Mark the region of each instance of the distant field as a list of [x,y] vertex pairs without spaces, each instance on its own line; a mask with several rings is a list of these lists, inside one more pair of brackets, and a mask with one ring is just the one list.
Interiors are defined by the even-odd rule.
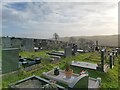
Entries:
[[[35,75],[43,77],[42,74],[44,72],[46,72],[52,69],[56,66],[59,66],[61,70],[62,68],[64,71],[65,67],[65,62],[68,61],[73,61],[71,60],[78,61],[85,61],[95,63],[100,62],[100,54],[99,54],[96,52],[93,53],[87,53],[79,54],[74,57],[67,58],[63,58],[59,63],[53,64],[49,62],[47,62],[44,60],[45,61],[41,64],[38,65],[40,65],[39,68],[41,69],[34,71],[30,71],[28,72],[19,70],[19,73],[14,74],[10,74],[3,76],[3,88],[8,87],[9,84],[30,76]],[[115,65],[113,69],[108,69],[110,70],[106,73],[101,72],[87,69],[85,69],[84,70],[86,70],[89,72],[89,76],[94,78],[101,77],[102,79],[101,89],[102,88],[117,88],[118,86],[118,59],[120,59],[120,55],[117,59],[116,57]],[[33,55],[33,54],[37,56],[43,56],[45,55],[46,57],[46,51],[41,51],[43,52],[29,52],[31,53],[25,52],[21,52],[20,55],[26,57],[24,56],[29,57],[31,56],[29,55]],[[74,73],[80,73],[81,69],[82,71],[83,69],[82,68],[72,67],[71,67],[74,71]]]
[[[101,36],[73,36],[77,41],[79,38],[83,38],[94,41],[94,43],[97,39],[99,43],[99,45],[110,46],[118,46],[118,41],[120,40],[120,36],[119,35],[119,40],[118,39],[118,35],[105,35]],[[69,38],[71,37],[63,37],[58,40],[65,41],[69,41]],[[120,45],[120,44],[119,43],[119,45]]]

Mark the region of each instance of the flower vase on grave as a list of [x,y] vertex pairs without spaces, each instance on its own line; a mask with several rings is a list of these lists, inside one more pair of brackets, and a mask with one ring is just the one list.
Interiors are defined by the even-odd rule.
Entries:
[[59,75],[59,68],[55,68],[54,71],[54,75]]

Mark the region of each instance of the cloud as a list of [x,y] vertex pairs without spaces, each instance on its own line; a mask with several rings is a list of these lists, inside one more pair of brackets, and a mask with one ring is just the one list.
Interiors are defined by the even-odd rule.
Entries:
[[[112,3],[106,2],[108,3],[102,2],[85,2],[87,3],[79,2],[41,2],[37,3],[33,2],[22,2],[20,3],[4,3],[3,6],[2,11],[4,12],[2,13],[3,19],[3,35],[11,35],[31,37],[46,38],[50,38],[54,32],[58,33],[61,36],[71,36],[78,35],[76,36],[83,35],[89,35],[108,34],[116,34],[117,32],[117,5],[116,3]],[[33,34],[34,32],[34,36]]]

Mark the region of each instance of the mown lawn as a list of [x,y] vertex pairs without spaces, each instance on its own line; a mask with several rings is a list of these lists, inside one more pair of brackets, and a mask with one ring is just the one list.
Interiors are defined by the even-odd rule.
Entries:
[[[67,58],[62,58],[60,62],[55,64],[53,64],[45,60],[42,60],[42,64],[40,64],[38,68],[40,68],[39,70],[26,72],[27,71],[19,70],[19,73],[12,74],[8,74],[3,76],[3,88],[8,87],[9,84],[30,76],[33,75],[35,75],[43,77],[42,74],[44,72],[46,72],[52,69],[56,66],[59,66],[61,70],[62,68],[64,71],[65,67],[65,62],[68,61],[73,61],[71,60],[78,61],[85,61],[89,62],[96,63],[100,62],[100,54],[96,52],[91,52],[93,53],[85,53],[79,54],[75,56]],[[108,69],[110,70],[106,73],[105,73],[98,71],[93,70],[85,69],[84,70],[87,70],[89,72],[89,76],[94,78],[101,77],[102,81],[101,88],[118,88],[118,59],[120,59],[120,55],[115,61],[115,65],[113,69]],[[20,52],[20,55],[24,57],[30,57],[34,55],[35,56],[31,58],[38,57],[48,57],[48,55],[46,55],[46,52],[48,51],[42,51],[40,52]],[[81,70],[82,70],[84,69],[82,68],[72,67],[71,65],[71,67],[74,71],[74,73],[78,73],[79,74]]]

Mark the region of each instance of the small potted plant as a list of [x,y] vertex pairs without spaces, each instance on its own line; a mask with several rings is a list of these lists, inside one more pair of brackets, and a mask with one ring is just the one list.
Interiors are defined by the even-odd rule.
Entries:
[[65,70],[65,74],[66,78],[71,78],[73,71],[74,70],[70,69],[70,63],[68,62],[67,61],[65,65],[66,69]]
[[59,67],[55,67],[54,71],[54,75],[59,75]]

